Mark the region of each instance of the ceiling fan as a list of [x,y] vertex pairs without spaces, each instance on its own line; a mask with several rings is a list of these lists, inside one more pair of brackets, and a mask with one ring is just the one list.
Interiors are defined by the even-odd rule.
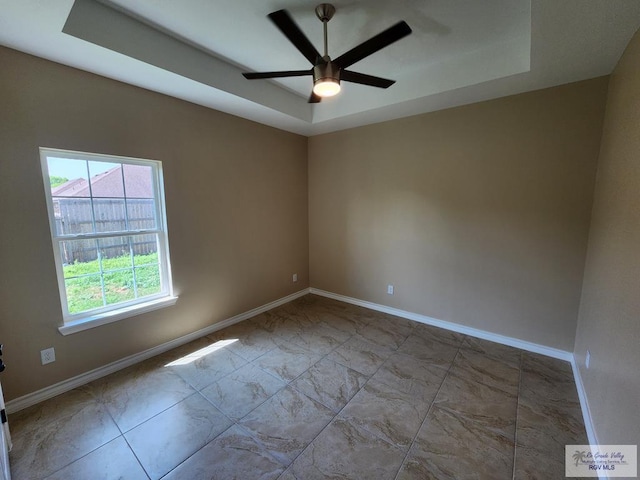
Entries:
[[310,70],[301,70],[266,72],[253,72],[243,73],[244,77],[251,80],[285,77],[304,76],[313,76],[313,90],[309,99],[309,103],[319,103],[323,97],[330,97],[340,92],[340,80],[344,81],[382,88],[388,88],[396,81],[351,71],[346,69],[355,63],[410,34],[412,30],[406,22],[401,21],[350,50],[333,60],[328,56],[327,25],[335,13],[335,6],[324,3],[317,6],[315,10],[318,19],[323,23],[324,35],[324,56],[320,54],[296,24],[286,10],[279,10],[267,15],[288,39],[313,66]]

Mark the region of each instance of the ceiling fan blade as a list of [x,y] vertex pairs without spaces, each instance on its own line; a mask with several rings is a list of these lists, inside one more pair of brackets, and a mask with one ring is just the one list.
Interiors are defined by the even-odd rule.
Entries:
[[270,78],[291,77],[312,75],[313,74],[312,70],[298,70],[294,71],[285,71],[263,72],[247,72],[241,74],[247,79],[266,79]]
[[313,66],[321,56],[315,47],[311,43],[290,16],[286,10],[280,10],[267,15],[273,22],[289,40],[302,54]]
[[383,88],[387,88],[394,84],[396,80],[391,80],[379,77],[346,70],[342,70],[340,74],[340,80],[360,84],[376,87]]
[[350,50],[332,61],[342,68],[346,68],[368,56],[380,50],[402,38],[410,34],[412,30],[406,22],[402,21]]
[[323,98],[319,96],[312,91],[312,92],[309,98],[308,103],[320,103],[322,99]]

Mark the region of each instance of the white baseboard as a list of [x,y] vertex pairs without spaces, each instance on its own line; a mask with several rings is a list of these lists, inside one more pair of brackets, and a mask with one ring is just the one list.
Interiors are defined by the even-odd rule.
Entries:
[[110,374],[130,366],[222,329],[294,300],[309,293],[310,289],[306,288],[300,291],[253,309],[194,332],[136,354],[132,355],[98,368],[44,388],[35,392],[11,400],[6,403],[6,409],[9,414],[13,413],[73,389]]
[[[586,431],[588,439],[590,445],[599,445],[598,439],[592,419],[587,395],[578,365],[574,357],[571,361],[575,383],[577,390]],[[609,478],[606,472],[598,471],[599,479],[605,479]]]
[[422,323],[471,336],[518,348],[535,353],[571,362],[574,355],[570,352],[490,332],[450,322],[437,319],[423,315],[394,308],[337,294],[314,288],[310,288],[310,293],[375,310]]

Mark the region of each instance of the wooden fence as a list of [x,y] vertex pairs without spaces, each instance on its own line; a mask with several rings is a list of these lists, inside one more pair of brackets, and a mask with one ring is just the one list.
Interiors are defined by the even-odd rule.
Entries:
[[[126,204],[123,199],[93,199],[93,209],[90,198],[63,198],[57,197],[54,201],[56,228],[59,235],[71,234],[94,233],[94,220],[93,216],[95,211],[95,233],[110,232],[118,232],[126,230],[153,229],[156,225],[154,203],[153,199],[127,199]],[[129,254],[131,246],[135,255],[142,255],[157,252],[157,242],[155,234],[124,234],[126,235],[99,239],[100,251],[103,258],[112,258]],[[62,242],[62,260],[64,264],[92,261],[98,259],[98,252],[96,240],[70,240]]]

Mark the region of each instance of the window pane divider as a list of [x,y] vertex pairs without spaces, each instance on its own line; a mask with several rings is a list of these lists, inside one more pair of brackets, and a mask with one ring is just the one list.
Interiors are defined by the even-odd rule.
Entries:
[[118,236],[126,237],[127,236],[132,235],[155,234],[159,234],[163,233],[162,230],[152,229],[154,230],[141,230],[119,231],[108,232],[92,233],[57,235],[56,234],[54,238],[61,241],[66,240],[99,239],[104,238],[112,238]]

